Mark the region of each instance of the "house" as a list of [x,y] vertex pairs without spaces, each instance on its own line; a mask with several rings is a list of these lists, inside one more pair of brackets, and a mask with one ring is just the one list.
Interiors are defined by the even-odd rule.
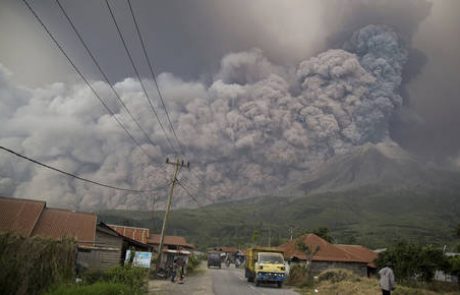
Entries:
[[[193,244],[188,243],[184,237],[178,236],[172,236],[164,235],[163,245],[161,259],[158,264],[159,266],[164,267],[168,265],[172,265],[175,258],[179,257],[183,259],[187,264],[188,258],[192,253],[193,249],[195,248]],[[161,235],[154,234],[149,237],[148,244],[153,246],[157,253],[160,243]]]
[[238,251],[239,253],[239,249],[235,247],[228,247],[224,246],[222,247],[216,247],[212,248],[213,251],[217,251],[225,254],[226,255],[235,255]]
[[305,253],[297,248],[298,239],[301,239],[313,253],[317,249],[311,260],[313,273],[318,273],[326,269],[335,268],[349,269],[363,276],[369,275],[375,268],[374,261],[377,257],[377,254],[362,246],[356,245],[340,245],[332,244],[314,234],[307,234],[296,240],[292,240],[278,247],[280,249],[284,251],[285,258],[292,263],[304,263],[307,261],[307,257]]
[[334,244],[336,246],[348,252],[357,257],[361,258],[365,261],[368,262],[367,265],[367,275],[369,276],[376,273],[377,267],[377,266],[375,262],[379,254],[363,246],[359,245]]
[[32,233],[32,236],[40,236],[58,240],[66,237],[76,239],[78,246],[93,245],[95,240],[97,216],[92,213],[76,212],[62,209],[48,208],[45,207],[42,212],[40,217],[37,222]]
[[138,235],[138,230],[132,231],[122,229],[122,227],[115,226],[119,231],[116,230],[103,223],[97,224],[97,215],[93,213],[76,212],[69,210],[52,208],[48,208],[45,201],[0,197],[0,232],[14,232],[26,237],[39,236],[56,240],[67,238],[71,238],[75,240],[77,244],[77,263],[78,269],[102,270],[122,264],[124,260],[127,249],[133,248],[139,251],[151,251],[152,247],[146,243],[148,235]]
[[108,226],[120,234],[133,240],[135,240],[146,245],[150,235],[150,230],[147,228],[143,228],[127,226],[108,224]]
[[[185,261],[187,261],[193,250],[194,246],[186,241],[185,237],[177,236],[171,236],[165,235],[164,238],[163,244],[162,255],[160,264],[165,265],[172,264],[174,258],[179,256],[184,258]],[[149,251],[158,253],[158,250],[161,236],[157,234],[150,234],[150,230],[146,228],[135,227],[110,224],[108,226],[120,234],[131,239],[149,247]]]
[[67,237],[75,239],[79,246],[86,245],[90,245],[94,243],[97,216],[92,213],[75,212],[69,210],[50,208],[46,207],[46,202],[42,201],[24,199],[0,197],[0,212],[3,212],[0,216],[0,232],[15,232],[25,237],[38,236],[59,240]]
[[93,270],[104,270],[124,263],[127,250],[133,248],[137,251],[151,251],[151,246],[121,234],[112,227],[102,222],[96,225],[95,241],[93,246],[80,247],[79,252],[79,262],[82,267]]
[[[170,250],[182,250],[191,251],[195,248],[193,244],[188,243],[184,237],[180,236],[171,236],[165,235],[164,237],[163,246]],[[152,234],[148,240],[148,244],[152,245],[156,249],[158,249],[160,242],[160,240],[161,236],[157,234]]]
[[30,237],[35,226],[36,225],[41,214],[47,203],[43,201],[10,198],[0,197],[0,232],[14,232],[26,237]]

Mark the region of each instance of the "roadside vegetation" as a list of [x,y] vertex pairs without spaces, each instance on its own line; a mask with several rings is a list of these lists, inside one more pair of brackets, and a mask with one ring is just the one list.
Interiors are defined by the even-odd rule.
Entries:
[[67,295],[86,294],[90,295],[94,294],[111,295],[140,295],[146,293],[146,286],[148,271],[141,268],[127,266],[123,267],[119,266],[106,271],[97,271],[85,273],[82,277],[82,281],[78,283],[65,283],[58,285],[48,292],[47,295]]
[[74,241],[69,239],[64,239],[60,241],[36,237],[26,238],[16,234],[8,233],[2,233],[0,236],[0,289],[2,294],[13,294],[20,295],[25,294],[29,295],[40,294],[53,285],[69,281],[73,279],[76,253],[76,246]]
[[198,269],[200,265],[206,258],[206,256],[195,255],[191,255],[188,260],[187,269],[187,274],[191,274],[195,273]]
[[[320,273],[312,287],[299,289],[300,294],[317,294],[334,295],[338,294],[343,295],[370,295],[381,294],[377,279],[358,276],[351,271],[339,269],[329,270]],[[431,283],[423,286],[412,287],[403,285],[398,285],[392,294],[397,295],[430,295],[441,294],[450,295],[459,294],[457,289],[452,284],[438,283]]]
[[[397,288],[392,294],[408,295],[415,294],[421,295],[442,294],[460,294],[460,284],[445,282],[434,281],[435,271],[443,271],[448,274],[456,275],[460,274],[460,256],[452,257],[448,257],[444,255],[443,251],[438,248],[428,245],[420,245],[404,241],[395,244],[387,249],[379,258],[376,262],[379,269],[389,262],[393,263],[393,268],[397,282]],[[314,277],[308,270],[308,266],[302,265],[296,265],[291,268],[288,284],[298,287],[302,294],[338,294],[345,295],[350,294],[359,295],[376,294],[380,293],[378,278],[374,277],[369,278],[359,276],[348,270],[337,269],[327,270]],[[305,253],[313,253],[308,248]]]

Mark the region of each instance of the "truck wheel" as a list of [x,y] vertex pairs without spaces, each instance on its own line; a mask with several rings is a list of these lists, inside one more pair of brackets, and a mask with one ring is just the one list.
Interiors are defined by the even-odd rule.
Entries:
[[248,276],[248,282],[254,282],[254,278],[250,273]]
[[282,288],[283,282],[277,282],[277,284],[278,288]]

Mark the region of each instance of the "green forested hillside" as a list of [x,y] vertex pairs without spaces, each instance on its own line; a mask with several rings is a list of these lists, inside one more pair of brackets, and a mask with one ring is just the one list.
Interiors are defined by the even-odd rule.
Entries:
[[[234,202],[211,205],[203,208],[174,210],[170,216],[168,233],[185,236],[200,248],[218,245],[228,245],[243,246],[253,243],[268,245],[269,241],[274,245],[288,239],[290,225],[294,230],[294,235],[325,226],[331,230],[333,236],[338,243],[359,243],[374,248],[385,247],[394,242],[402,239],[440,245],[455,243],[453,230],[460,221],[460,193],[438,190],[418,192],[413,189],[399,189],[392,191],[390,187],[385,190],[368,187],[353,191],[329,193],[318,193],[295,198],[279,197],[262,197]],[[160,231],[163,212],[115,211],[100,212],[99,219],[106,222],[153,228],[156,233]]]

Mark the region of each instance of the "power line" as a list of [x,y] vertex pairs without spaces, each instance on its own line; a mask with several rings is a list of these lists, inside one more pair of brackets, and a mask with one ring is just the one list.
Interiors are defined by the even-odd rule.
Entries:
[[104,107],[111,115],[111,116],[118,124],[128,135],[133,142],[139,147],[146,156],[150,158],[144,149],[136,139],[116,116],[115,114],[104,101],[99,95],[91,84],[88,80],[78,68],[70,57],[63,48],[38,15],[26,0],[22,0],[29,10],[34,16],[63,55],[80,77],[88,86],[93,93],[99,101]]
[[[51,166],[30,158],[26,156],[0,145],[0,149],[1,149],[14,155],[21,158],[46,168],[60,173],[77,179],[86,182],[94,184],[100,186],[113,189],[122,191],[126,191],[136,193],[140,193],[151,192],[156,190],[159,188],[148,190],[143,190],[124,188],[114,186],[106,184],[85,178],[76,175]],[[165,186],[169,184],[166,184],[162,186]]]
[[[118,33],[118,35],[123,45],[136,76],[140,83],[145,96],[161,128],[166,137],[167,141],[171,148],[177,154],[176,150],[171,143],[163,125],[147,92],[143,81],[142,80],[138,70],[135,64],[131,54],[128,48],[125,40],[112,10],[108,1],[109,0],[105,1],[115,26]],[[169,117],[168,115],[168,119],[169,121]]]
[[61,4],[59,0],[55,0],[59,7],[61,11],[71,26],[72,29],[77,36],[81,43],[92,60],[98,69],[104,79],[114,93],[117,100],[120,104],[125,110],[133,121],[142,132],[149,142],[154,146],[155,145],[145,130],[134,117],[131,112],[121,98],[119,94],[115,89],[108,78],[106,74],[99,64],[84,40],[67,13],[64,8]]
[[[203,207],[195,196],[191,193],[190,192],[187,188],[182,182],[178,180],[177,183],[192,200],[197,204],[199,208],[201,208]],[[218,219],[214,219],[208,211],[204,210],[202,211],[218,223],[221,227],[225,227]]]
[[[182,183],[182,184],[186,184],[193,189],[194,189],[197,191],[201,190],[200,189],[197,184],[191,182],[186,176],[182,176],[182,178],[178,181]],[[230,209],[225,206],[223,206],[222,209],[229,215],[233,215],[233,213]],[[203,194],[203,197],[208,200],[211,204],[215,202],[214,201],[208,197],[207,198],[206,194]],[[198,205],[201,207],[204,207],[202,206]]]
[[128,0],[128,3],[132,18],[135,25],[136,31],[142,47],[144,55],[147,61],[148,66],[158,93],[160,99],[163,107],[165,111],[170,127],[177,142],[179,147],[179,149],[183,151],[183,147],[177,136],[174,128],[170,119],[170,117],[164,101],[163,96],[160,90],[152,64],[148,54],[147,53],[145,43],[143,38],[137,21],[130,0]]
[[198,206],[199,207],[203,207],[203,206],[193,194],[189,192],[189,190],[187,189],[182,181],[183,180],[179,181],[178,182],[179,186],[183,187],[182,188],[186,193]]

